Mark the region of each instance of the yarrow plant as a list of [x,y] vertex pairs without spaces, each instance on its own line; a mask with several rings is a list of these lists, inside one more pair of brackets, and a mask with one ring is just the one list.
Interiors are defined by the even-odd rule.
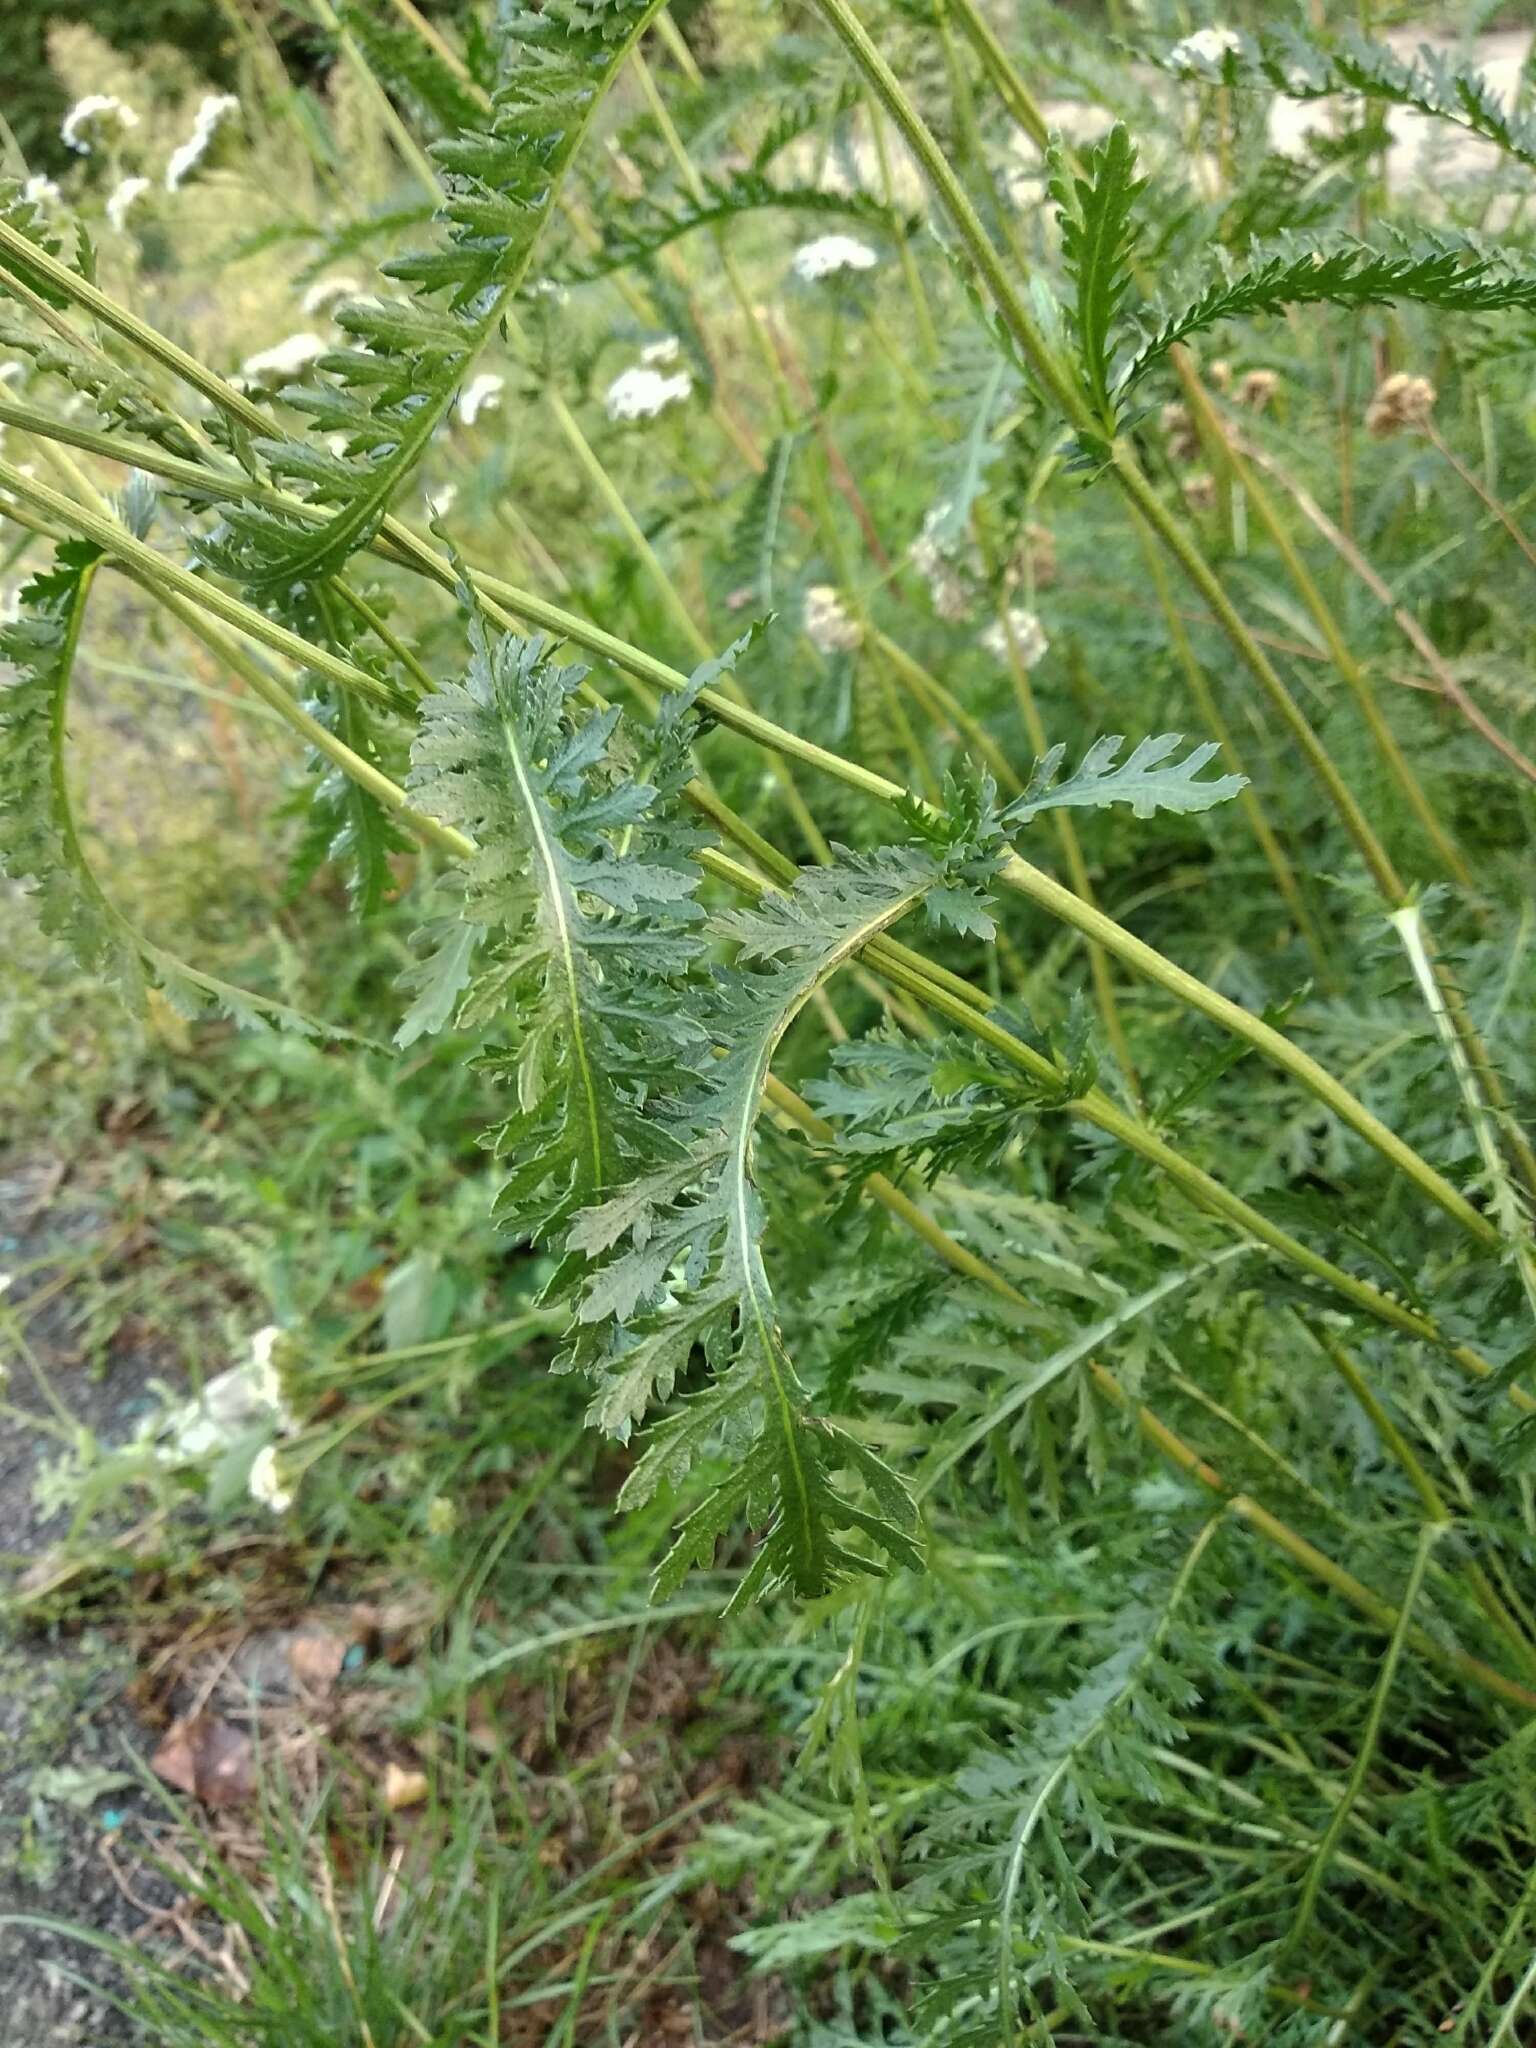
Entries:
[[[34,571],[1,638],[0,851],[49,934],[131,1005],[328,1038],[316,1018],[210,973],[134,923],[97,851],[69,750],[108,590],[184,635],[294,749],[272,828],[291,860],[287,901],[379,923],[409,913],[416,935],[376,1037],[473,1068],[504,1267],[538,1271],[556,1375],[612,1449],[612,1504],[655,1540],[657,1594],[773,1615],[735,1662],[813,1735],[803,1780],[723,1821],[699,1866],[751,1869],[766,1919],[741,1946],[765,1970],[820,1970],[817,2040],[1514,2041],[1527,2024],[1536,1385],[1529,716],[1526,498],[1536,484],[1521,353],[1535,302],[1531,122],[1461,69],[1351,38],[1207,26],[1170,41],[1139,13],[1137,63],[1043,4],[1018,18],[812,0],[805,39],[728,8],[712,73],[647,0],[505,0],[458,47],[407,9],[348,8],[336,35],[401,190],[323,223],[271,199],[249,251],[303,243],[282,301],[319,325],[245,356],[238,382],[145,313],[135,250],[11,191],[0,224],[5,344],[27,367],[1,394],[0,508]],[[240,1381],[255,1410],[245,1494],[270,1512],[313,1516],[311,1448],[295,1444],[286,1339],[263,1337]],[[1386,109],[1407,107],[1498,152],[1432,222],[1385,178]],[[1279,94],[1334,100],[1339,126],[1282,160],[1265,134]],[[207,98],[164,183],[188,177],[236,106]],[[1028,208],[1009,201],[1022,140],[1036,174]],[[341,273],[385,249],[378,292]]]

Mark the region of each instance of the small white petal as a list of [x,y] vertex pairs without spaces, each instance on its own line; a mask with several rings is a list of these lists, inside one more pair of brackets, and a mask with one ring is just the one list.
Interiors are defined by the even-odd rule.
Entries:
[[818,238],[799,247],[792,260],[792,271],[801,282],[811,283],[843,271],[864,271],[875,267],[879,259],[872,249],[850,236],[834,234]]
[[849,614],[839,593],[832,585],[815,585],[805,591],[802,623],[806,635],[820,652],[827,655],[855,651],[862,643],[862,627]]
[[670,405],[688,398],[693,389],[691,376],[685,370],[666,377],[653,368],[638,366],[625,371],[608,387],[604,400],[609,419],[618,422],[653,418]]
[[485,372],[474,377],[461,393],[457,408],[460,421],[467,426],[473,426],[481,413],[499,409],[501,393],[504,387],[504,379],[497,374]]
[[322,337],[311,332],[303,332],[292,336],[268,349],[247,358],[241,367],[241,376],[256,383],[277,383],[296,377],[310,364],[328,351],[331,345]]
[[221,123],[230,115],[239,111],[239,99],[231,94],[205,95],[196,112],[192,135],[177,148],[168,162],[165,177],[165,188],[169,193],[179,190],[187,175],[200,163]]
[[1020,606],[1009,610],[1006,629],[1003,620],[998,620],[980,636],[980,645],[999,661],[1008,661],[1010,657],[1010,634],[1019,659],[1026,668],[1033,668],[1045,657],[1050,643],[1036,614]]
[[142,176],[133,176],[122,179],[109,195],[106,202],[106,212],[111,225],[119,231],[124,229],[128,214],[141,197],[151,189],[151,180]]
[[90,154],[92,145],[85,138],[86,131],[95,125],[112,121],[125,130],[139,126],[139,117],[136,111],[115,95],[94,93],[83,97],[67,112],[61,125],[61,138],[67,146],[81,154]]
[[294,1494],[282,1485],[278,1470],[276,1447],[268,1444],[258,1452],[252,1464],[248,1479],[248,1489],[252,1499],[275,1514],[283,1513],[293,1504]]
[[1199,63],[1218,65],[1226,54],[1240,51],[1242,38],[1230,27],[1213,26],[1198,30],[1173,45],[1168,54],[1168,63],[1176,69],[1189,71]]

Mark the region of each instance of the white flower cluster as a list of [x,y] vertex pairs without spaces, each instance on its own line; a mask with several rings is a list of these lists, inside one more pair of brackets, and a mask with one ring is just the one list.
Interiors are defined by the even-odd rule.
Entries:
[[838,591],[831,585],[809,586],[805,592],[802,618],[803,630],[814,646],[824,655],[856,651],[862,643],[862,627],[849,614]]
[[136,204],[151,188],[151,180],[143,176],[130,176],[121,180],[109,195],[106,202],[106,212],[111,225],[119,231],[123,231],[129,213]]
[[693,391],[692,377],[685,369],[669,376],[652,367],[641,365],[624,371],[609,385],[604,401],[609,420],[616,422],[629,422],[654,418],[670,405],[687,399]]
[[677,336],[669,334],[643,347],[640,356],[641,366],[660,368],[669,366],[677,361],[681,352],[681,345]]
[[278,1464],[277,1449],[274,1444],[268,1444],[258,1451],[249,1471],[247,1484],[251,1498],[274,1514],[281,1514],[293,1505],[293,1492],[282,1484]]
[[22,189],[22,199],[38,206],[61,202],[62,197],[61,190],[55,181],[42,174],[36,174],[26,180]]
[[494,373],[485,372],[477,375],[465,386],[460,395],[457,408],[459,418],[465,426],[473,426],[482,412],[498,410],[505,379]]
[[92,145],[85,137],[93,127],[111,122],[121,129],[126,130],[139,126],[139,116],[135,110],[114,94],[93,93],[84,96],[68,110],[61,125],[61,138],[68,147],[81,154],[90,154]]
[[926,514],[920,536],[909,546],[908,557],[917,572],[927,582],[935,612],[942,619],[953,622],[967,615],[973,604],[972,576],[979,565],[958,562],[953,550],[939,538],[940,527],[950,518],[951,506],[947,500],[936,505]]
[[246,359],[241,366],[241,376],[250,383],[275,384],[294,378],[329,349],[330,343],[316,333],[306,331],[292,335],[279,343]]
[[257,1423],[270,1423],[285,1433],[297,1427],[296,1418],[288,1407],[275,1354],[284,1333],[271,1324],[252,1334],[250,1357],[206,1382],[197,1398],[170,1412],[166,1455],[177,1461],[198,1460],[222,1449],[241,1432]]
[[[207,1382],[196,1399],[179,1405],[149,1425],[150,1437],[161,1438],[156,1453],[170,1464],[209,1464],[248,1434],[265,1429],[276,1439],[294,1433],[300,1423],[288,1403],[279,1366],[279,1347],[287,1340],[278,1326],[268,1325],[252,1334],[249,1358]],[[247,1483],[253,1498],[276,1514],[291,1505],[293,1493],[279,1484],[277,1442],[271,1441],[256,1454]]]
[[1185,72],[1197,69],[1199,65],[1219,65],[1226,55],[1241,50],[1241,36],[1229,27],[1211,26],[1194,32],[1173,45],[1168,54],[1168,63],[1174,69]]
[[165,176],[165,188],[169,193],[179,190],[189,173],[201,163],[218,129],[225,119],[239,111],[239,99],[233,94],[210,94],[203,98],[196,112],[192,135],[174,151],[167,165]]
[[832,234],[815,239],[796,250],[791,265],[794,274],[802,283],[814,283],[844,271],[863,272],[875,267],[878,261],[876,253],[866,245],[847,235]]
[[1045,657],[1050,644],[1038,617],[1033,611],[1015,606],[1008,612],[1006,621],[999,619],[980,636],[980,645],[999,662],[1010,660],[1010,639],[1020,661],[1025,668],[1033,668]]

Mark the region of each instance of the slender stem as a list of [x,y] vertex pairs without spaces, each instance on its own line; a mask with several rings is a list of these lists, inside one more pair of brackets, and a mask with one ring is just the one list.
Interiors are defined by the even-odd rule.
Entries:
[[365,91],[373,101],[382,121],[419,183],[436,203],[442,200],[442,187],[435,167],[413,135],[371,67],[355,39],[340,20],[328,0],[312,0],[322,23],[336,38],[338,47]]
[[[1129,1044],[1106,955],[1101,947],[1089,940],[1087,952],[1096,1001],[1109,1043],[1137,1107],[1145,1107],[1145,1093]],[[1006,598],[997,607],[997,619],[1006,645],[1014,695],[1032,749],[1038,761],[1048,753],[1048,738],[1038,710],[1029,674]],[[1075,826],[1065,811],[1054,813],[1055,830],[1075,895],[1093,907],[1098,903]]]
[[702,660],[713,652],[712,644],[700,628],[667,571],[661,563],[606,468],[600,462],[562,395],[551,385],[546,394],[548,405],[565,439],[625,538],[625,542],[650,578],[675,626],[694,654]]
[[[1446,1349],[1465,1370],[1486,1377],[1492,1368],[1467,1346],[1449,1346],[1431,1321],[1318,1255],[1250,1207],[1098,1091],[1093,1089],[1072,1105],[1076,1112],[1157,1166],[1197,1202],[1252,1235],[1380,1321]],[[244,605],[168,564],[112,521],[0,464],[0,484],[23,485],[22,495],[62,514],[153,588],[198,604],[218,595],[225,615],[242,630],[285,653],[293,636]],[[983,1040],[1036,1081],[1058,1089],[1061,1078],[1053,1063],[978,1010],[972,990],[957,995],[925,962],[876,938],[863,949],[870,965]],[[262,696],[286,721],[387,803],[417,831],[459,858],[472,851],[471,841],[416,812],[389,779],[351,753],[270,680],[263,678]],[[757,876],[711,848],[700,857],[707,870],[756,896],[765,887]],[[364,673],[332,655],[330,672],[345,686]],[[1536,1407],[1519,1387],[1511,1396],[1524,1405]]]
[[[1316,1253],[1191,1162],[1100,1090],[1092,1089],[1070,1101],[1070,1110],[1155,1166],[1197,1204],[1265,1244],[1290,1263],[1312,1275],[1379,1321],[1445,1348],[1445,1341],[1431,1320]],[[870,965],[983,1042],[1039,1085],[1060,1087],[1061,1076],[1054,1064],[985,1014],[975,1011],[940,989],[927,984],[903,964],[885,957],[877,943],[865,951]],[[1458,1347],[1453,1354],[1462,1368],[1478,1378],[1487,1377],[1490,1369],[1477,1353]],[[1536,1402],[1521,1394],[1519,1404],[1536,1410]]]
[[1531,566],[1536,567],[1536,549],[1503,502],[1461,458],[1446,441],[1432,421],[1426,418],[1418,428],[1452,470],[1498,522]]
[[[1488,1244],[1501,1242],[1500,1233],[1464,1197],[1306,1053],[1261,1020],[1202,983],[1015,853],[1006,860],[999,879],[1099,944],[1112,955],[1259,1050],[1323,1102],[1473,1236]],[[71,519],[116,557],[129,559],[255,639],[348,685],[391,700],[381,685],[338,658],[301,640],[207,582],[176,567],[106,522],[86,525],[91,515],[0,462],[0,480],[19,497]],[[890,804],[917,801],[892,780],[785,730],[719,690],[706,689],[698,700],[720,723],[777,752]],[[685,682],[682,674],[573,615],[491,577],[475,574],[479,590],[509,604],[517,615],[588,648],[665,691]],[[396,520],[383,528],[395,550],[450,591],[456,587],[456,571]]]
[[490,105],[487,97],[474,79],[462,57],[420,12],[412,0],[391,0],[402,19],[421,39],[455,77],[484,106]]
[[101,546],[106,553],[254,639],[260,640],[301,667],[308,667],[388,708],[400,708],[401,700],[392,688],[326,649],[308,641],[224,592],[219,586],[182,568],[136,539],[112,519],[57,491],[0,459],[0,485],[24,502],[31,502]]
[[417,657],[369,603],[345,581],[337,577],[334,582],[337,593],[363,624],[393,656],[423,695],[430,694],[434,686],[432,679]]
[[1499,1231],[1432,1167],[1384,1125],[1317,1062],[1272,1027],[1176,966],[1047,874],[1014,853],[1003,866],[1000,879],[1103,945],[1105,950],[1194,1009],[1250,1043],[1287,1072],[1393,1163],[1430,1199],[1485,1245],[1502,1242]]
[[1377,1677],[1360,1742],[1359,1749],[1342,1792],[1309,1864],[1291,1925],[1280,1945],[1277,1960],[1287,1962],[1303,1939],[1310,1924],[1330,1864],[1364,1786],[1380,1737],[1383,1720],[1401,1656],[1412,1627],[1411,1621],[1435,1545],[1445,1534],[1444,1524],[1432,1521],[1422,1527],[1390,1640]]
[[[1383,1447],[1402,1470],[1433,1522],[1449,1525],[1457,1519],[1434,1480],[1344,1345],[1324,1324],[1314,1324],[1298,1312],[1299,1322],[1333,1365],[1372,1426]],[[1520,1656],[1528,1671],[1536,1670],[1536,1646],[1499,1596],[1476,1558],[1468,1558],[1462,1566],[1468,1583],[1486,1614]]]
[[1444,998],[1441,982],[1427,948],[1422,918],[1416,905],[1408,905],[1389,918],[1401,940],[1422,999],[1432,1019],[1461,1094],[1489,1184],[1493,1204],[1532,1315],[1536,1320],[1536,1258],[1533,1254],[1528,1222],[1508,1177],[1499,1145],[1493,1110],[1484,1095],[1479,1076],[1462,1043]]
[[[1108,1368],[1095,1363],[1089,1369],[1098,1385],[1113,1402],[1133,1414],[1141,1431],[1182,1471],[1212,1491],[1229,1496],[1234,1511],[1314,1577],[1328,1585],[1383,1631],[1391,1633],[1399,1622],[1399,1610],[1248,1495],[1231,1493],[1219,1472],[1173,1432],[1146,1405],[1135,1403]],[[1472,1684],[1528,1711],[1536,1710],[1536,1692],[1426,1630],[1413,1629],[1410,1638],[1420,1652]]]
[[298,735],[362,787],[421,840],[460,861],[474,855],[474,843],[463,834],[415,808],[399,785],[320,724],[276,681],[235,642],[216,627],[196,605],[136,574],[135,578],[258,697]]
[[1043,154],[1049,146],[1052,137],[1043,113],[1006,53],[990,25],[973,0],[946,0],[947,9],[971,41],[993,86],[1011,117]]
[[[1231,1506],[1257,1533],[1361,1611],[1375,1624],[1391,1630],[1398,1626],[1399,1611],[1249,1496],[1230,1494]],[[862,1182],[866,1193],[917,1235],[951,1269],[1027,1311],[1035,1305],[994,1266],[963,1246],[881,1174],[874,1174]],[[1108,1368],[1093,1360],[1087,1366],[1096,1383],[1117,1406],[1132,1411],[1143,1434],[1182,1470],[1216,1493],[1230,1495],[1222,1476],[1144,1404],[1136,1404]],[[1486,1664],[1424,1632],[1414,1632],[1416,1647],[1480,1688],[1529,1710],[1536,1709],[1536,1694]],[[822,1147],[835,1143],[836,1131],[784,1083],[771,1076],[766,1091],[771,1103]]]
[[1126,495],[1202,597],[1266,695],[1328,795],[1380,893],[1393,905],[1405,900],[1405,884],[1327,750],[1268,657],[1234,607],[1220,580],[1140,469],[1126,445],[1116,444],[1113,460],[1116,475]]
[[1390,588],[1348,534],[1326,514],[1314,498],[1268,455],[1251,446],[1247,451],[1250,460],[1288,492],[1297,507],[1390,615],[1395,625],[1429,669],[1441,693],[1457,712],[1526,779],[1536,783],[1536,761],[1532,761],[1486,717],[1412,612],[1398,602]]
[[1016,286],[1007,261],[993,244],[945,154],[847,0],[816,0],[817,7],[852,57],[940,197],[975,268],[986,285],[1032,372],[1074,426],[1090,430],[1097,424],[1067,369],[1057,358]]
[[1269,535],[1322,638],[1331,661],[1351,693],[1377,747],[1443,865],[1465,887],[1473,878],[1461,853],[1449,837],[1380,708],[1361,664],[1349,647],[1338,622],[1296,546],[1287,523],[1269,492],[1262,486],[1216,410],[1183,347],[1172,350],[1173,365],[1198,426],[1214,446]]
[[1164,562],[1148,529],[1138,520],[1137,529],[1174,650],[1205,728],[1216,738],[1231,768],[1246,779],[1237,799],[1297,925],[1325,987],[1336,990],[1337,982],[1324,940],[1295,871],[1268,818],[1251,779],[1245,775],[1241,754],[1221,713],[1194,648],[1188,629],[1176,606]]
[[[909,236],[901,235],[898,248],[898,256],[912,310],[920,350],[924,360],[931,366],[940,360],[939,342],[926,292]],[[867,97],[868,114],[884,204],[894,213],[896,209],[895,177],[882,115],[877,103]]]

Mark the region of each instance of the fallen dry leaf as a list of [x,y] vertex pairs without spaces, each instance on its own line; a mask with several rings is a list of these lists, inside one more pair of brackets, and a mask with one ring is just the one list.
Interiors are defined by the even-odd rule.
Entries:
[[361,1639],[357,1631],[344,1625],[339,1628],[308,1618],[295,1627],[258,1630],[246,1637],[230,1661],[227,1676],[235,1686],[268,1701],[286,1699],[297,1693],[329,1693],[342,1673],[350,1647]]
[[211,1806],[232,1806],[246,1802],[255,1794],[254,1749],[250,1736],[217,1716],[200,1714],[175,1720],[151,1760],[151,1768],[165,1782]]
[[295,1634],[289,1645],[288,1656],[294,1677],[302,1686],[321,1691],[328,1691],[341,1675],[351,1643],[348,1638],[332,1633],[313,1633],[301,1631]]
[[429,1786],[427,1776],[420,1771],[406,1770],[392,1761],[385,1767],[384,1790],[386,1803],[390,1810],[397,1811],[421,1804],[428,1796]]

